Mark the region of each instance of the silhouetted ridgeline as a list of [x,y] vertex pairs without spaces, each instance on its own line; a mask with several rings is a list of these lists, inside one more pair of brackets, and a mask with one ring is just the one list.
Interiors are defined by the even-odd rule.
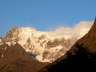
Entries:
[[48,65],[39,71],[40,72],[96,72],[96,18],[93,25],[87,34],[76,42],[67,53],[63,56],[59,58],[59,59],[52,63]]

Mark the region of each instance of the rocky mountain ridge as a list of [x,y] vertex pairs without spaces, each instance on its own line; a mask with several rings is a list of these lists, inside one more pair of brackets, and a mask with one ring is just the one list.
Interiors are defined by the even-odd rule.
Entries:
[[23,48],[20,44],[17,43],[13,45],[8,46],[10,45],[6,44],[3,44],[3,42],[0,46],[0,72],[36,72],[47,64],[43,63],[42,63],[38,61],[33,59]]
[[77,41],[77,37],[73,36],[74,37],[68,37],[68,35],[66,39],[66,36],[64,36],[58,37],[60,36],[54,37],[49,34],[51,33],[45,32],[41,32],[36,30],[36,29],[28,27],[24,28],[20,27],[22,28],[18,27],[14,27],[12,30],[8,31],[6,35],[3,39],[6,43],[10,45],[10,42],[14,43],[13,44],[17,42],[18,43],[28,52],[29,51],[33,53],[39,61],[44,62],[52,62],[60,57],[66,53],[66,51],[68,51],[73,44]]
[[[33,53],[39,61],[44,62],[52,62],[54,61],[66,53],[70,48],[79,38],[83,36],[87,29],[83,29],[84,31],[82,34],[81,31],[79,35],[79,33],[77,34],[73,32],[71,33],[69,28],[65,28],[61,27],[62,28],[55,30],[57,31],[50,31],[46,32],[48,31],[44,32],[42,31],[38,31],[34,28],[28,27],[23,28],[25,27],[14,27],[13,29],[7,32],[6,36],[1,39],[6,42],[8,45],[13,44],[17,43],[16,42],[20,44],[25,50],[25,51],[29,52],[28,51]],[[63,34],[60,33],[62,30]],[[67,31],[64,30],[68,29],[67,30]]]
[[40,70],[39,72],[96,72],[96,17],[93,24],[93,25],[87,34],[77,41],[69,50],[70,51],[65,52],[67,53],[52,63]]

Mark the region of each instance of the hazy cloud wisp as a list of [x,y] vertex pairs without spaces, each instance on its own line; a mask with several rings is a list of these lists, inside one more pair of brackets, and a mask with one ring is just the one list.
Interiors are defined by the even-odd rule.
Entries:
[[80,22],[73,27],[74,28],[70,27],[62,27],[58,28],[54,31],[51,31],[47,33],[51,36],[55,36],[59,37],[60,36],[64,36],[66,38],[73,37],[71,36],[76,36],[77,38],[81,38],[83,36],[88,32],[91,27],[93,23],[93,20],[92,22],[86,21],[82,21]]

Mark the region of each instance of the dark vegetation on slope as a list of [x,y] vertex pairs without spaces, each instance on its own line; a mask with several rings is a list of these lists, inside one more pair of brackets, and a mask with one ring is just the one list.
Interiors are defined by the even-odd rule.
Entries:
[[66,54],[58,59],[54,62],[45,67],[38,72],[96,72],[96,18],[93,25],[87,34],[76,42]]

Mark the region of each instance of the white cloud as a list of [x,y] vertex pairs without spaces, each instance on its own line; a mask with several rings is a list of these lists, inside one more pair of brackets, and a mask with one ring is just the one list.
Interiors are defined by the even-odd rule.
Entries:
[[92,22],[86,21],[82,21],[80,22],[73,27],[74,28],[70,27],[61,27],[55,30],[56,31],[51,31],[47,33],[51,36],[57,37],[64,36],[66,38],[73,37],[71,36],[76,36],[77,38],[81,38],[83,36],[88,32],[91,27],[93,23],[93,20]]

